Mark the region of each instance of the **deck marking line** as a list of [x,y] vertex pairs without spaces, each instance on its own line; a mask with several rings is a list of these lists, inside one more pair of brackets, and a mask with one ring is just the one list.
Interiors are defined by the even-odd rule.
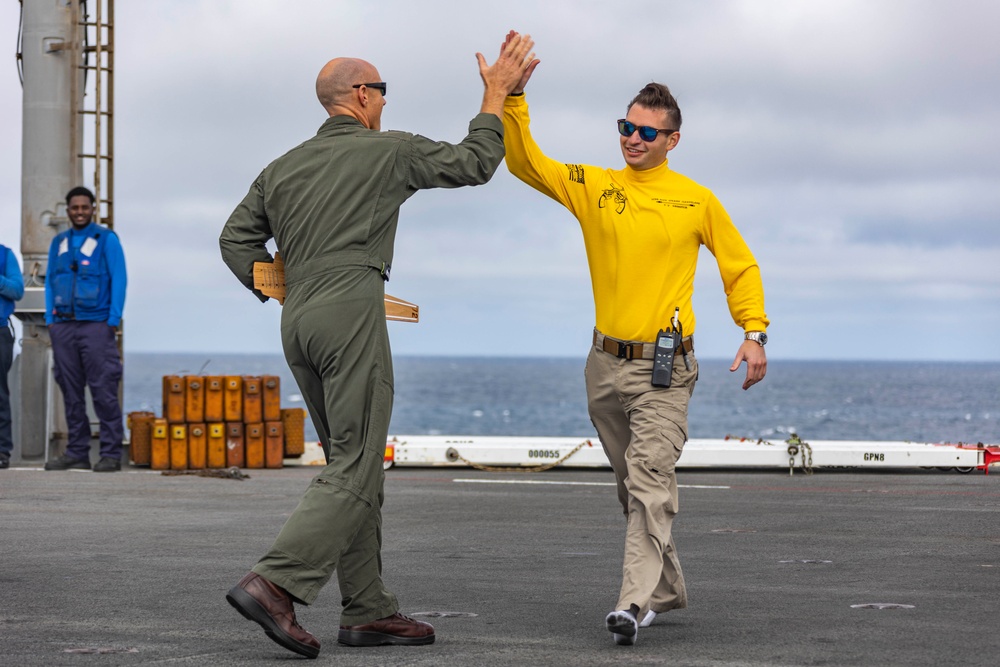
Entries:
[[[586,482],[570,481],[528,480],[498,480],[457,478],[453,480],[456,483],[506,484],[541,485],[570,485],[593,486],[606,486],[615,487],[615,483]],[[732,487],[726,486],[694,485],[678,485],[678,488],[722,489],[729,489]]]

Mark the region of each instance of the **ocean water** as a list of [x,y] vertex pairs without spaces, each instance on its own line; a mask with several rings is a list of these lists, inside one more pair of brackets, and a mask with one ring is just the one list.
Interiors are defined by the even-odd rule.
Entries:
[[[729,359],[700,359],[700,376],[689,410],[689,438],[715,438],[727,436],[783,440],[793,431],[806,440],[904,440],[926,442],[969,442],[1000,443],[1000,363],[799,361],[769,360],[767,378],[747,392],[741,389],[744,371],[728,372]],[[587,411],[583,375],[584,359],[481,358],[457,357],[395,357],[395,403],[389,434],[595,436]],[[282,407],[305,407],[282,355],[218,355],[125,353],[124,411],[149,410],[162,415],[162,376],[198,374],[280,375],[282,383]],[[307,439],[317,439],[307,419]]]

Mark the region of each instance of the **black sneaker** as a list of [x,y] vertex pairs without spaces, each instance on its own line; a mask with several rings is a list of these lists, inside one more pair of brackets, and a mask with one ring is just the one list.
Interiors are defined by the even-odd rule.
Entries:
[[617,610],[608,614],[606,618],[606,627],[613,635],[615,642],[620,645],[634,645],[636,641],[639,624],[637,617],[639,609],[638,606],[633,604],[629,610]]
[[120,459],[115,459],[107,457],[101,457],[98,463],[94,466],[93,471],[96,472],[112,472],[121,470],[121,463]]
[[69,458],[64,454],[55,459],[45,462],[44,469],[48,471],[56,470],[58,471],[74,469],[91,470],[91,465],[89,459],[77,459]]
[[0,469],[5,469],[9,468],[9,459],[7,458],[0,458]]

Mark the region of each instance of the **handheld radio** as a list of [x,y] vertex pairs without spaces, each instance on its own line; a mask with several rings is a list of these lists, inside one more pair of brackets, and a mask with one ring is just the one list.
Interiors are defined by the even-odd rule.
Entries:
[[651,382],[653,386],[665,388],[670,387],[673,367],[676,350],[681,347],[682,333],[679,320],[679,307],[677,307],[669,329],[660,330],[657,335],[654,351],[652,377]]

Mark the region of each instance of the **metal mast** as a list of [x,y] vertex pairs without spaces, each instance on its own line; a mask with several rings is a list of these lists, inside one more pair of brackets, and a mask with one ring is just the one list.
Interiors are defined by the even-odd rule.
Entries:
[[[113,222],[113,0],[66,0],[52,1],[22,0],[17,60],[22,76],[22,196],[21,251],[24,264],[25,294],[14,313],[23,323],[22,347],[13,384],[15,440],[23,458],[47,457],[54,440],[66,437],[61,396],[52,378],[51,345],[45,321],[44,289],[49,245],[53,237],[69,225],[63,196],[75,185],[91,185],[97,199],[97,219],[110,226]],[[84,179],[84,160],[94,160],[93,177]],[[88,4],[96,9],[96,20],[88,19]]]

